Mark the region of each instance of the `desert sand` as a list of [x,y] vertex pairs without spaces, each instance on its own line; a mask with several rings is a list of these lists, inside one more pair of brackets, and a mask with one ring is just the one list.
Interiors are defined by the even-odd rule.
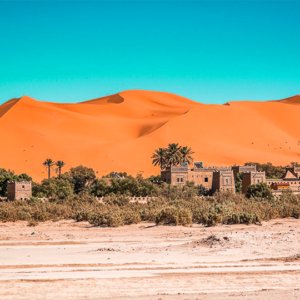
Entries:
[[177,142],[183,145],[191,146],[195,152],[194,156],[197,161],[203,161],[205,165],[220,165],[241,164],[251,161],[286,165],[293,161],[298,161],[300,156],[300,125],[297,121],[300,113],[300,95],[279,101],[258,102],[244,101],[227,103],[223,105],[211,105],[203,104],[169,93],[132,90],[101,98],[74,104],[62,104],[38,101],[27,96],[9,101],[0,106],[0,135],[1,145],[0,149],[1,167],[13,170],[18,173],[25,172],[29,174],[37,181],[46,177],[46,172],[41,163],[48,157],[54,160],[63,159],[67,164],[66,169],[81,164],[94,168],[99,176],[114,171],[125,171],[134,175],[141,171],[146,176],[159,173],[159,169],[151,165],[151,156],[154,150],[160,147],[166,147],[168,143]]
[[151,223],[144,223],[117,228],[106,228],[92,227],[86,222],[77,223],[73,221],[47,222],[34,227],[28,227],[27,222],[7,223],[0,223],[0,300],[29,299],[102,299],[126,300],[133,299],[140,300],[233,299],[300,299],[300,220],[290,219],[279,219],[264,223],[260,226],[234,225],[229,226],[205,227],[198,225],[190,227],[155,226]]

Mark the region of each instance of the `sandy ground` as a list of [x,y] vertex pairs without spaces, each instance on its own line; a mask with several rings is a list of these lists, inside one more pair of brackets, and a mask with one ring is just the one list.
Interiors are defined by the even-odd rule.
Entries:
[[147,223],[116,228],[101,228],[93,227],[84,222],[63,221],[55,223],[47,222],[34,227],[28,227],[27,222],[9,223],[0,223],[0,299],[140,299],[144,300],[231,299],[300,299],[300,220],[286,219],[271,221],[260,226],[250,225],[221,226],[208,228],[198,225],[191,227],[165,227]]

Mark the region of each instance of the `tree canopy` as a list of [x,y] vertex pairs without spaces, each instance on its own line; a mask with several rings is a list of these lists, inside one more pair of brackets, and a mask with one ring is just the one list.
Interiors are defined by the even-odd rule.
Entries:
[[70,174],[73,180],[74,188],[75,193],[78,193],[84,190],[84,189],[92,184],[96,178],[96,175],[93,169],[82,165],[78,166],[70,169]]
[[263,199],[272,201],[274,200],[274,196],[272,191],[271,189],[266,183],[262,182],[261,183],[250,185],[247,190],[246,197],[248,198],[252,198],[261,200]]
[[151,158],[152,158],[152,163],[154,166],[158,166],[162,169],[164,169],[168,166],[176,166],[180,164],[185,163],[189,165],[193,163],[193,158],[192,156],[194,153],[190,147],[185,146],[181,146],[177,143],[170,143],[167,148],[160,148],[154,151]]
[[55,160],[54,162],[51,158],[47,158],[43,163],[43,166],[46,167],[46,168],[48,172],[48,179],[50,179],[51,175],[51,169],[55,164]]

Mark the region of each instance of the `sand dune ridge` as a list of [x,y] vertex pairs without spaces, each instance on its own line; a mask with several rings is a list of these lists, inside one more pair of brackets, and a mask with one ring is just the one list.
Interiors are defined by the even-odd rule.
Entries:
[[222,105],[199,103],[174,94],[139,90],[132,90],[77,103],[42,102],[26,96],[9,100],[0,106],[0,137],[3,145],[0,149],[1,167],[13,169],[17,172],[26,172],[32,175],[35,179],[40,180],[47,175],[41,164],[48,156],[55,160],[62,159],[67,163],[66,168],[81,164],[93,167],[100,175],[115,171],[126,171],[132,174],[142,171],[147,175],[159,173],[159,169],[151,165],[151,154],[159,147],[166,147],[168,143],[175,142],[192,147],[195,152],[194,157],[208,165],[242,164],[248,161],[271,162],[275,164],[287,164],[300,158],[300,126],[297,121],[300,111],[300,95],[277,101],[258,102],[246,101],[230,101]]

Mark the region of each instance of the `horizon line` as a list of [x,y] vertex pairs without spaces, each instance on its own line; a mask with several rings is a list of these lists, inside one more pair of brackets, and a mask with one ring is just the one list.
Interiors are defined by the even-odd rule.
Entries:
[[19,97],[14,97],[4,101],[0,106],[1,106],[10,101],[16,99],[20,100],[25,97],[27,97],[35,100],[41,102],[49,103],[66,104],[77,104],[102,98],[120,94],[120,93],[129,92],[133,92],[137,91],[144,92],[165,93],[185,98],[198,103],[209,105],[225,105],[232,102],[268,102],[284,100],[295,97],[300,96],[300,94],[296,94],[282,98],[275,99],[269,100],[255,100],[247,99],[249,100],[244,99],[238,100],[230,100],[220,104],[218,103],[214,103],[200,102],[193,99],[176,93],[165,91],[159,90],[137,89],[127,89],[114,93],[112,93],[97,97],[85,100],[80,100],[75,102],[61,101],[54,101],[40,100],[27,94],[23,95]]

